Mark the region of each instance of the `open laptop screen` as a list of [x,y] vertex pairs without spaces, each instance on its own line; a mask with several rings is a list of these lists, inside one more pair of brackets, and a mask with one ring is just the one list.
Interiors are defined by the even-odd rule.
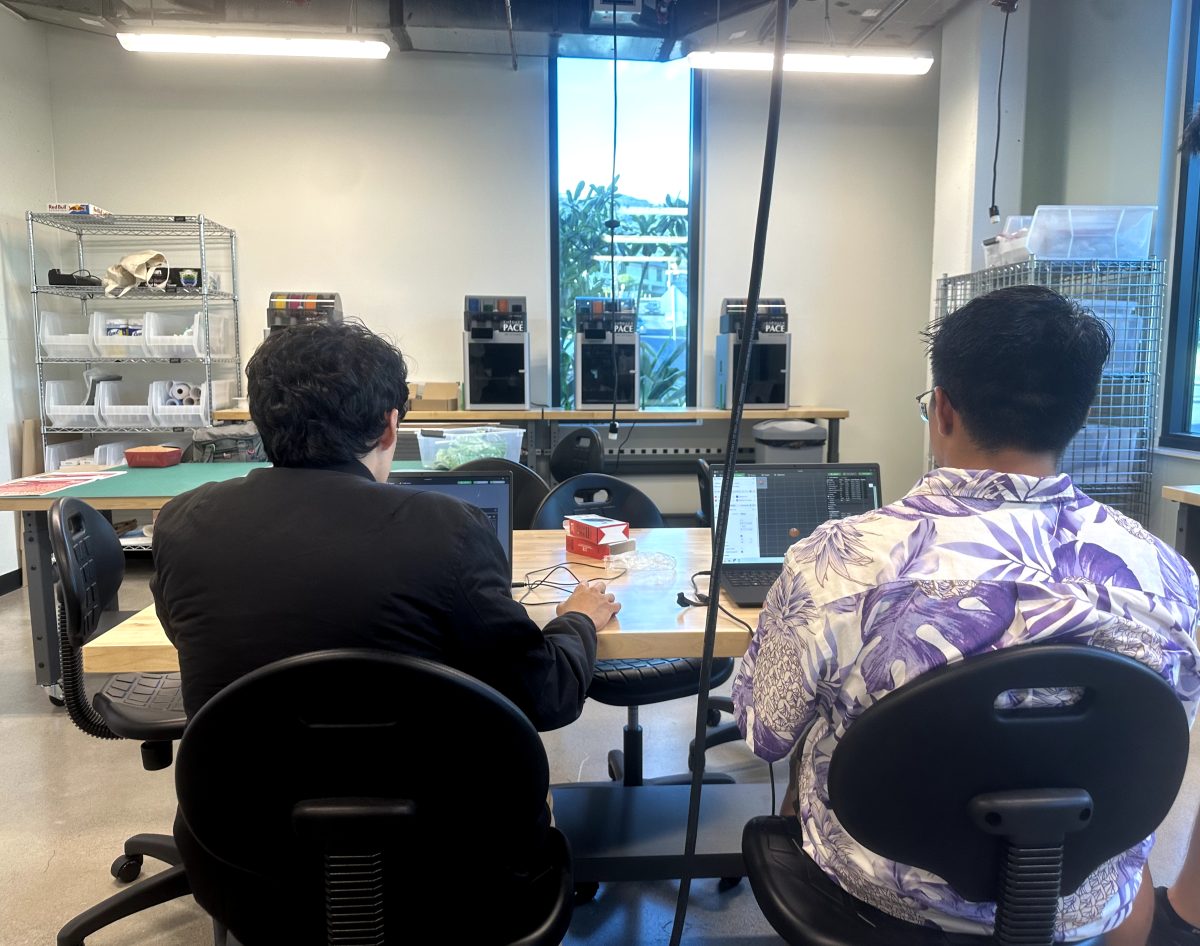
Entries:
[[[782,563],[788,547],[809,535],[821,524],[829,520],[857,515],[880,507],[880,473],[878,464],[739,464],[735,470],[724,558],[724,563],[741,564]],[[718,508],[723,486],[723,469],[713,467],[713,510]]]
[[512,474],[507,472],[478,472],[472,473],[421,471],[395,471],[389,474],[388,482],[420,490],[428,490],[451,496],[480,509],[492,524],[510,565],[512,561]]

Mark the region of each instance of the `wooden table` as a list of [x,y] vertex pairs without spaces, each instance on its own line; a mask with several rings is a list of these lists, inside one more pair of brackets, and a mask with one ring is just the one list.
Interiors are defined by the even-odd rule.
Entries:
[[[121,474],[41,496],[0,496],[0,511],[19,512],[22,518],[22,541],[24,546],[25,580],[28,593],[36,680],[42,686],[57,689],[61,675],[58,651],[48,520],[48,511],[55,500],[62,497],[75,497],[100,510],[158,510],[175,496],[204,484],[243,477],[253,469],[267,467],[268,463],[188,463],[160,469],[113,467]],[[392,470],[421,469],[420,461],[396,461]]]
[[[623,606],[617,618],[597,635],[599,658],[699,657],[702,651],[705,608],[680,608],[675,600],[678,591],[691,591],[690,575],[710,567],[710,531],[699,529],[633,529],[640,557],[667,556],[660,564],[650,562],[614,579],[614,571],[584,558],[573,557],[572,572],[579,578],[606,578]],[[177,653],[163,632],[153,607],[149,607],[91,642],[82,650],[86,672],[170,671],[179,669]],[[561,531],[519,531],[514,534],[514,580],[522,581],[526,573],[567,561]],[[716,656],[742,656],[749,642],[749,632],[723,613],[717,623]],[[526,607],[533,619],[542,625],[554,617],[554,604],[540,604],[561,599],[562,593],[550,588],[536,589],[527,595]],[[723,596],[724,605],[753,628],[757,620],[758,610],[739,608]],[[702,591],[707,588],[707,577],[698,578]],[[513,595],[520,599],[526,590],[516,588]],[[553,580],[570,579],[561,571]]]
[[1164,486],[1162,490],[1163,499],[1180,503],[1177,518],[1177,526],[1175,548],[1196,570],[1200,572],[1200,486]]

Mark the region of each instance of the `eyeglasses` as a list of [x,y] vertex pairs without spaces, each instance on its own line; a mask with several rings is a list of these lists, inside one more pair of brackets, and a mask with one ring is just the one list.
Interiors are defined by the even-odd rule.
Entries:
[[917,395],[915,399],[917,403],[920,416],[923,421],[929,423],[929,409],[930,401],[925,399],[933,394],[935,389],[930,389]]

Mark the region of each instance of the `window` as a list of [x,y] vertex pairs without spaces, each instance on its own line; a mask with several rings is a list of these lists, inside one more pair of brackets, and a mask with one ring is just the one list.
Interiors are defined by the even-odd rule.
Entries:
[[[1183,155],[1180,172],[1172,292],[1171,296],[1162,435],[1160,441],[1162,445],[1200,451],[1200,359],[1196,356],[1200,341],[1200,155]],[[1189,114],[1195,108],[1200,90],[1200,3],[1192,7],[1186,87],[1184,101]]]
[[645,407],[678,407],[695,404],[697,275],[688,263],[695,255],[693,156],[695,137],[693,75],[683,62],[619,61],[615,248],[606,227],[612,194],[612,62],[604,59],[551,59],[552,279],[555,289],[558,352],[551,365],[552,399],[565,407],[574,407],[575,297],[612,295],[611,256],[615,258],[617,296],[634,300],[639,317],[641,404]]

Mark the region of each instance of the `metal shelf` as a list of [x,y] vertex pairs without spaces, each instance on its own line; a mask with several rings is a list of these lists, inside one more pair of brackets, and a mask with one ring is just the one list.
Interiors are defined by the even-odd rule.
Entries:
[[51,358],[43,357],[39,359],[39,364],[68,364],[72,365],[87,364],[226,364],[232,365],[237,363],[236,356],[223,356],[180,358],[158,357],[124,358],[106,358],[102,357],[78,358]]
[[29,213],[29,221],[78,235],[156,236],[199,237],[202,224],[205,236],[233,236],[233,230],[200,215],[110,215],[106,216],[46,213]]
[[63,286],[37,285],[32,292],[80,300],[101,299],[106,304],[152,300],[158,303],[187,302],[193,304],[207,300],[208,304],[235,303],[237,299],[234,293],[222,291],[183,290],[177,289],[171,291],[153,290],[143,287],[133,289],[122,296],[109,297],[104,295],[103,286]]
[[43,425],[42,430],[43,434],[81,434],[102,435],[118,433],[142,433],[147,434],[169,432],[183,432],[198,429],[192,426],[160,427],[67,427],[49,426]]

